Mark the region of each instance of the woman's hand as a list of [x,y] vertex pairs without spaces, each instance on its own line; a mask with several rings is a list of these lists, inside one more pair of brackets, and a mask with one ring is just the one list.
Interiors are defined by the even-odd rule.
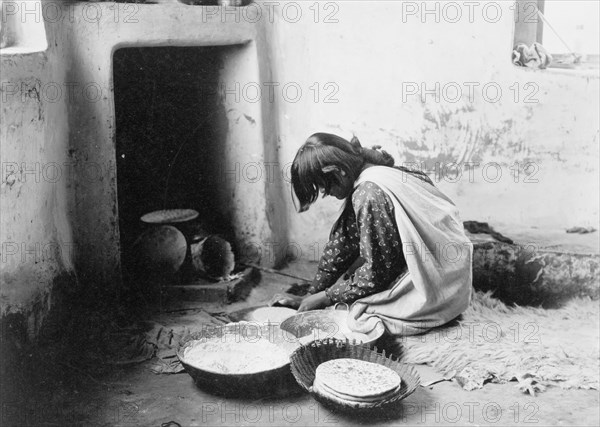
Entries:
[[274,305],[288,307],[295,309],[298,309],[303,299],[302,297],[289,294],[279,294],[274,295],[271,299],[268,304],[270,306],[276,306]]
[[298,309],[299,312],[320,309],[331,305],[331,301],[324,291],[322,291],[315,294],[304,297]]

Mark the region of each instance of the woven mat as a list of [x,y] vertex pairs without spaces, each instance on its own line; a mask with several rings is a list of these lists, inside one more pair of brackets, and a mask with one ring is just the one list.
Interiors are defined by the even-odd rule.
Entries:
[[421,336],[400,338],[405,362],[431,365],[445,374],[455,372],[460,384],[467,390],[481,387],[486,381],[501,382],[518,380],[524,392],[543,391],[548,384],[564,388],[599,389],[599,338],[600,310],[598,302],[587,299],[574,299],[561,309],[546,309],[527,307],[508,307],[488,293],[476,292],[471,305],[459,320]]

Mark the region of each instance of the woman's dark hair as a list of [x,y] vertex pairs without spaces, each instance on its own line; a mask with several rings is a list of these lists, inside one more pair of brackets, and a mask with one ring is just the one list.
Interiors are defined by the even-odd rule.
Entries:
[[[306,211],[317,198],[322,187],[327,195],[333,185],[342,183],[342,171],[353,183],[358,177],[366,163],[390,167],[394,166],[394,159],[390,154],[382,150],[363,148],[356,136],[349,141],[336,135],[327,133],[316,133],[311,135],[298,151],[294,159],[291,169],[292,188],[297,197],[300,204],[300,212]],[[339,170],[326,173],[323,169],[329,166],[336,166]],[[423,174],[428,181],[430,179],[421,172],[411,171],[400,166],[399,169],[412,173]]]

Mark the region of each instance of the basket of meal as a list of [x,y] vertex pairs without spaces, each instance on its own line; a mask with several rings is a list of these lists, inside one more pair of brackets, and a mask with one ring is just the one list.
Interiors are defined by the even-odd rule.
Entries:
[[252,322],[238,322],[220,326],[211,326],[184,338],[177,354],[182,366],[198,386],[214,394],[225,396],[253,396],[284,395],[300,391],[290,371],[290,355],[300,345],[296,339],[291,339],[275,325]]
[[414,392],[420,381],[418,373],[410,366],[402,363],[364,344],[359,345],[351,343],[347,340],[329,339],[313,341],[296,349],[291,356],[291,370],[298,384],[320,402],[339,410],[366,411],[379,410],[394,405]]

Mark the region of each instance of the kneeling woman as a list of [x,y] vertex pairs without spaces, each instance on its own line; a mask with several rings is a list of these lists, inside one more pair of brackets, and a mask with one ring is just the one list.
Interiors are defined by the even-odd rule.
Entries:
[[[300,311],[318,309],[340,302],[350,305],[349,326],[356,331],[367,333],[381,320],[389,332],[394,335],[412,335],[421,333],[452,320],[467,308],[471,298],[472,276],[472,245],[466,236],[456,208],[452,201],[433,185],[428,176],[421,172],[394,166],[394,159],[386,152],[363,148],[355,137],[351,142],[338,136],[325,133],[318,133],[311,136],[299,150],[293,162],[291,172],[293,189],[300,203],[300,212],[306,211],[317,199],[320,192],[346,201],[342,213],[334,225],[309,291],[310,295],[296,302]],[[284,303],[281,296],[277,296],[271,301]]]

